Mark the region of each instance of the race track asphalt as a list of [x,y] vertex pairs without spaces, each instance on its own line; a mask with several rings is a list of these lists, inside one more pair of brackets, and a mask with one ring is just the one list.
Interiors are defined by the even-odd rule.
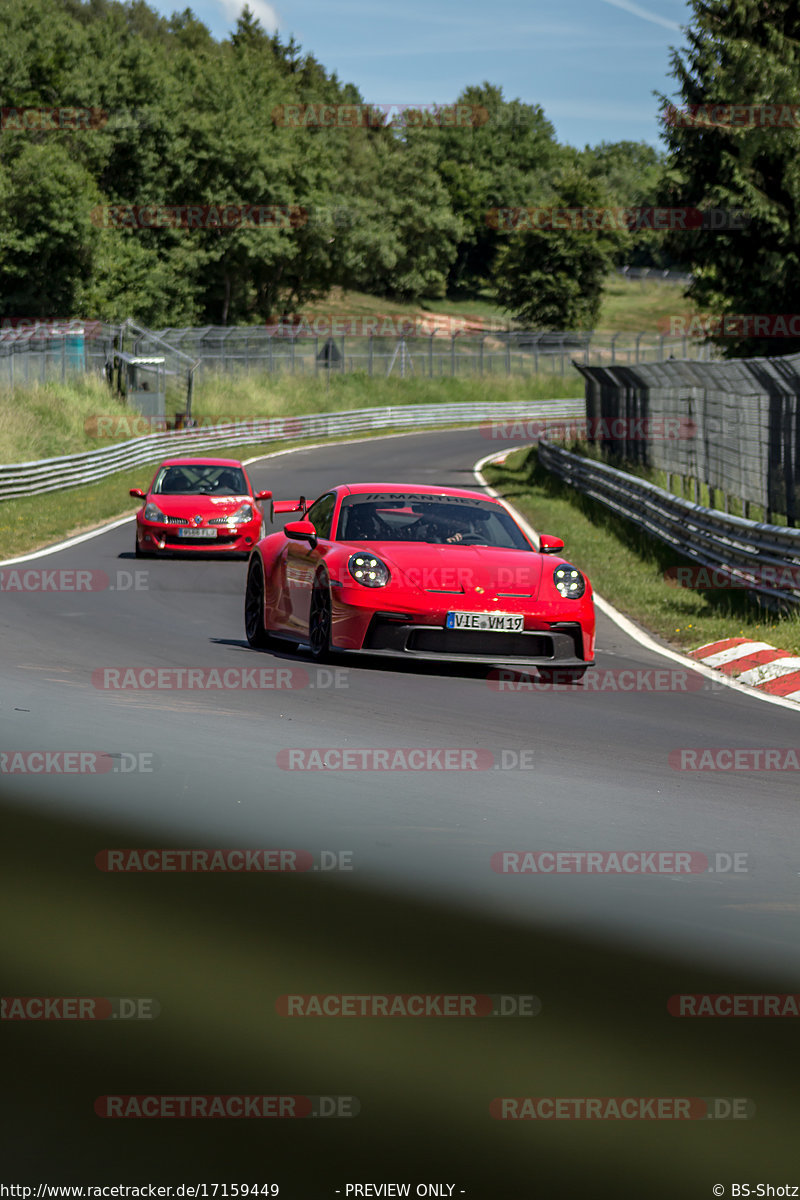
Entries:
[[[243,983],[245,966],[221,961],[246,926],[256,945],[260,926],[239,925],[245,890],[262,882],[272,902],[262,921],[286,923],[281,894],[299,906],[313,893],[313,969],[302,959],[303,933],[281,942],[282,966],[264,1003],[275,1025],[273,993],[371,991],[410,993],[431,969],[433,991],[452,951],[456,978],[481,993],[534,992],[546,1002],[548,982],[563,1001],[559,946],[568,957],[570,983],[608,963],[607,995],[629,996],[639,963],[660,963],[653,1010],[615,1008],[639,1045],[622,1075],[593,1095],[645,1094],[631,1063],[643,1061],[664,1095],[684,1085],[669,1076],[670,1055],[703,1024],[665,1018],[665,994],[721,990],[735,977],[763,990],[793,991],[800,981],[796,770],[676,770],[675,754],[685,748],[795,748],[798,715],[705,679],[645,648],[598,613],[596,687],[497,691],[484,668],[345,658],[331,667],[315,667],[304,653],[251,651],[243,634],[244,561],[134,560],[132,522],[18,568],[95,571],[96,591],[0,593],[0,753],[84,750],[124,755],[110,774],[5,774],[9,901],[19,916],[9,937],[10,995],[103,994],[167,995],[168,949],[146,954],[144,946],[171,922],[154,900],[156,885],[189,922],[193,904],[208,917],[190,961],[205,962],[211,987]],[[310,448],[252,464],[252,481],[278,498],[314,497],[336,483],[364,480],[474,486],[473,465],[492,448],[477,430],[452,430]],[[119,875],[98,871],[92,856],[106,847],[283,847],[309,851],[316,878]],[[494,765],[485,770],[366,771],[282,769],[288,748],[461,748],[491,752]],[[690,852],[696,871],[655,874],[500,873],[491,864],[497,851]],[[281,671],[279,688],[122,690],[101,686],[105,670],[119,668],[254,668]],[[460,1144],[469,1166],[458,1187],[483,1186],[484,1156],[509,1155],[506,1179],[519,1187],[528,1161],[495,1144],[464,1151],[464,1122],[432,1134],[418,1169],[441,1162],[442,1178],[455,1178]],[[651,1177],[661,1157],[684,1160],[668,1169],[715,1182],[716,1153],[726,1161],[743,1145],[741,1124],[725,1144],[674,1153],[649,1130],[635,1144]],[[615,1158],[594,1127],[581,1150],[601,1170],[594,1194],[629,1195],[628,1182],[613,1190]],[[423,1140],[405,1104],[393,1159],[380,1178],[398,1179]],[[131,1153],[131,1144],[96,1143],[79,1121],[72,1144],[87,1148],[75,1161],[110,1164]],[[198,1142],[177,1147],[164,1133],[150,1154],[188,1180],[189,1154],[212,1153]],[[753,1071],[797,1045],[771,1028],[748,1046]],[[547,1170],[579,1171],[573,1144],[550,1124]],[[736,1085],[727,1070],[752,1021],[720,1055],[726,1070],[707,1068],[704,1096]],[[365,1145],[337,1129],[326,1152],[331,1162],[364,1163]],[[137,931],[122,919],[116,938],[110,916],[122,895],[140,916],[152,906],[155,925]],[[208,1070],[196,1088],[185,1069],[177,1090],[232,1093],[245,1087],[235,1071],[216,1087]],[[428,1023],[431,1033],[413,1052],[446,1058],[447,1022]],[[275,1150],[285,1177],[306,1145],[294,1130]],[[235,926],[216,930],[210,887],[230,898]],[[654,1027],[667,1046],[663,1078],[646,1056]],[[74,1096],[47,1117],[66,1145]],[[319,1091],[350,1092],[343,1055]],[[330,1054],[330,1045],[310,1020],[297,1043]],[[20,1146],[31,1150],[29,1097],[18,1109]],[[13,1027],[12,1048],[24,1062],[34,1028]],[[183,995],[181,1022],[197,1036],[204,1020]],[[767,1162],[789,1165],[779,1120]],[[104,1092],[146,1092],[147,1079],[128,1087],[120,1069]],[[309,1176],[298,1196],[334,1195],[334,1187]],[[547,945],[539,964],[514,959],[517,946]],[[371,1032],[359,1046],[360,1068],[381,1050]],[[567,1023],[563,1034],[574,1052],[590,1028]],[[95,913],[88,927],[66,896],[83,897]],[[437,914],[447,912],[451,944],[435,936]],[[484,1072],[492,1058],[485,1033],[475,1054]],[[346,948],[359,944],[358,971],[348,976]],[[63,904],[62,940],[45,931]],[[103,1122],[99,1126],[161,1127],[171,1122]],[[252,1175],[255,1147],[249,1132],[242,1153]],[[501,943],[509,949],[501,967],[489,949]],[[57,900],[53,880],[62,873],[66,891]],[[630,1181],[641,1177],[625,1148]],[[396,1048],[398,1072],[410,1049]],[[351,870],[318,871],[334,862]],[[342,949],[326,961],[323,946]]]

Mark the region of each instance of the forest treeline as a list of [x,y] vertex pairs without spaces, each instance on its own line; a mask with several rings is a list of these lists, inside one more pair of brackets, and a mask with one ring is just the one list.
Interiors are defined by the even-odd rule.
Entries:
[[255,323],[298,308],[337,286],[401,300],[428,301],[448,295],[491,295],[526,323],[560,328],[591,324],[608,268],[619,263],[670,265],[659,233],[532,229],[529,209],[652,205],[662,174],[659,152],[644,143],[622,142],[577,150],[559,143],[541,107],[505,99],[500,88],[484,83],[464,90],[456,110],[364,109],[364,97],[292,41],[267,33],[246,9],[229,38],[218,42],[190,10],[166,19],[139,0],[1,0],[0,5],[0,318],[133,317],[150,326]]
[[[693,273],[690,295],[701,312],[714,314],[800,314],[800,10],[795,1],[692,0],[682,48],[672,51],[673,97],[653,95],[653,111],[662,113],[663,153],[644,142],[603,143],[579,149],[559,143],[542,107],[505,98],[497,85],[476,83],[439,111],[374,107],[293,40],[267,33],[246,7],[230,36],[219,42],[189,9],[165,19],[141,0],[0,0],[0,319],[133,316],[149,326],[254,323],[295,311],[337,287],[415,303],[465,295],[494,300],[518,323],[548,329],[590,328],[597,315],[604,282],[614,265],[673,267]],[[738,336],[721,339],[728,353],[786,353],[800,348],[800,338]],[[548,212],[605,214],[602,220],[548,219]],[[653,218],[653,205],[680,217]],[[765,328],[733,320],[729,328]]]

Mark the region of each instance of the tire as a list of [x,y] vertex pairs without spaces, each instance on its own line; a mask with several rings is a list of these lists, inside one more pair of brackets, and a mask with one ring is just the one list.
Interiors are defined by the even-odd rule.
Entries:
[[247,640],[250,646],[256,649],[264,649],[271,645],[271,638],[264,626],[264,578],[263,569],[260,559],[256,558],[251,561],[248,571],[245,601],[245,631]]
[[138,559],[148,558],[152,558],[154,556],[142,550],[141,550],[137,536],[135,534],[135,557]]
[[536,667],[543,682],[557,685],[578,682],[583,679],[588,667],[564,667],[560,668]]
[[309,616],[309,644],[313,659],[318,662],[329,662],[332,656],[331,641],[331,607],[330,592],[326,577],[321,575],[315,580],[312,591]]

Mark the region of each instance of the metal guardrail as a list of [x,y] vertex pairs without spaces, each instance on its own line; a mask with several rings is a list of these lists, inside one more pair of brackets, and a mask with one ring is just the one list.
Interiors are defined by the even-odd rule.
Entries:
[[[769,606],[778,609],[800,604],[800,530],[754,522],[707,508],[675,496],[647,481],[565,450],[541,439],[538,444],[539,461],[548,470],[584,494],[592,498],[701,566],[721,573],[737,585],[764,598]],[[774,568],[777,575],[789,574],[797,583],[797,589],[771,587],[764,579],[764,568]]]
[[582,416],[584,409],[583,399],[492,403],[470,402],[382,407],[335,413],[312,414],[288,418],[269,418],[217,424],[186,431],[172,431],[150,434],[105,448],[26,463],[0,465],[0,500],[27,495],[37,495],[95,482],[122,470],[151,463],[170,456],[188,454],[200,455],[217,447],[314,438],[325,438],[381,429],[395,429],[548,417],[576,419]]

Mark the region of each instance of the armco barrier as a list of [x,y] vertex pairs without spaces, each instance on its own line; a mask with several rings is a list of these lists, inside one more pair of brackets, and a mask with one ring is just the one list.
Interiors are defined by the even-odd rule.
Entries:
[[583,399],[537,401],[528,403],[508,402],[493,403],[469,402],[385,407],[284,418],[268,418],[218,424],[188,431],[171,431],[146,435],[107,448],[20,464],[0,465],[0,500],[26,495],[37,495],[97,481],[122,470],[151,463],[169,456],[187,454],[201,455],[215,447],[259,444],[269,442],[335,437],[383,429],[419,428],[493,421],[581,418],[584,412]]
[[767,567],[800,578],[800,529],[763,524],[728,515],[679,498],[644,480],[540,440],[538,444],[539,461],[548,470],[584,494],[594,499],[651,535],[675,548],[677,552],[704,567],[723,572],[748,592],[758,593],[769,607],[780,609],[800,603],[800,591],[771,587],[758,577]]

